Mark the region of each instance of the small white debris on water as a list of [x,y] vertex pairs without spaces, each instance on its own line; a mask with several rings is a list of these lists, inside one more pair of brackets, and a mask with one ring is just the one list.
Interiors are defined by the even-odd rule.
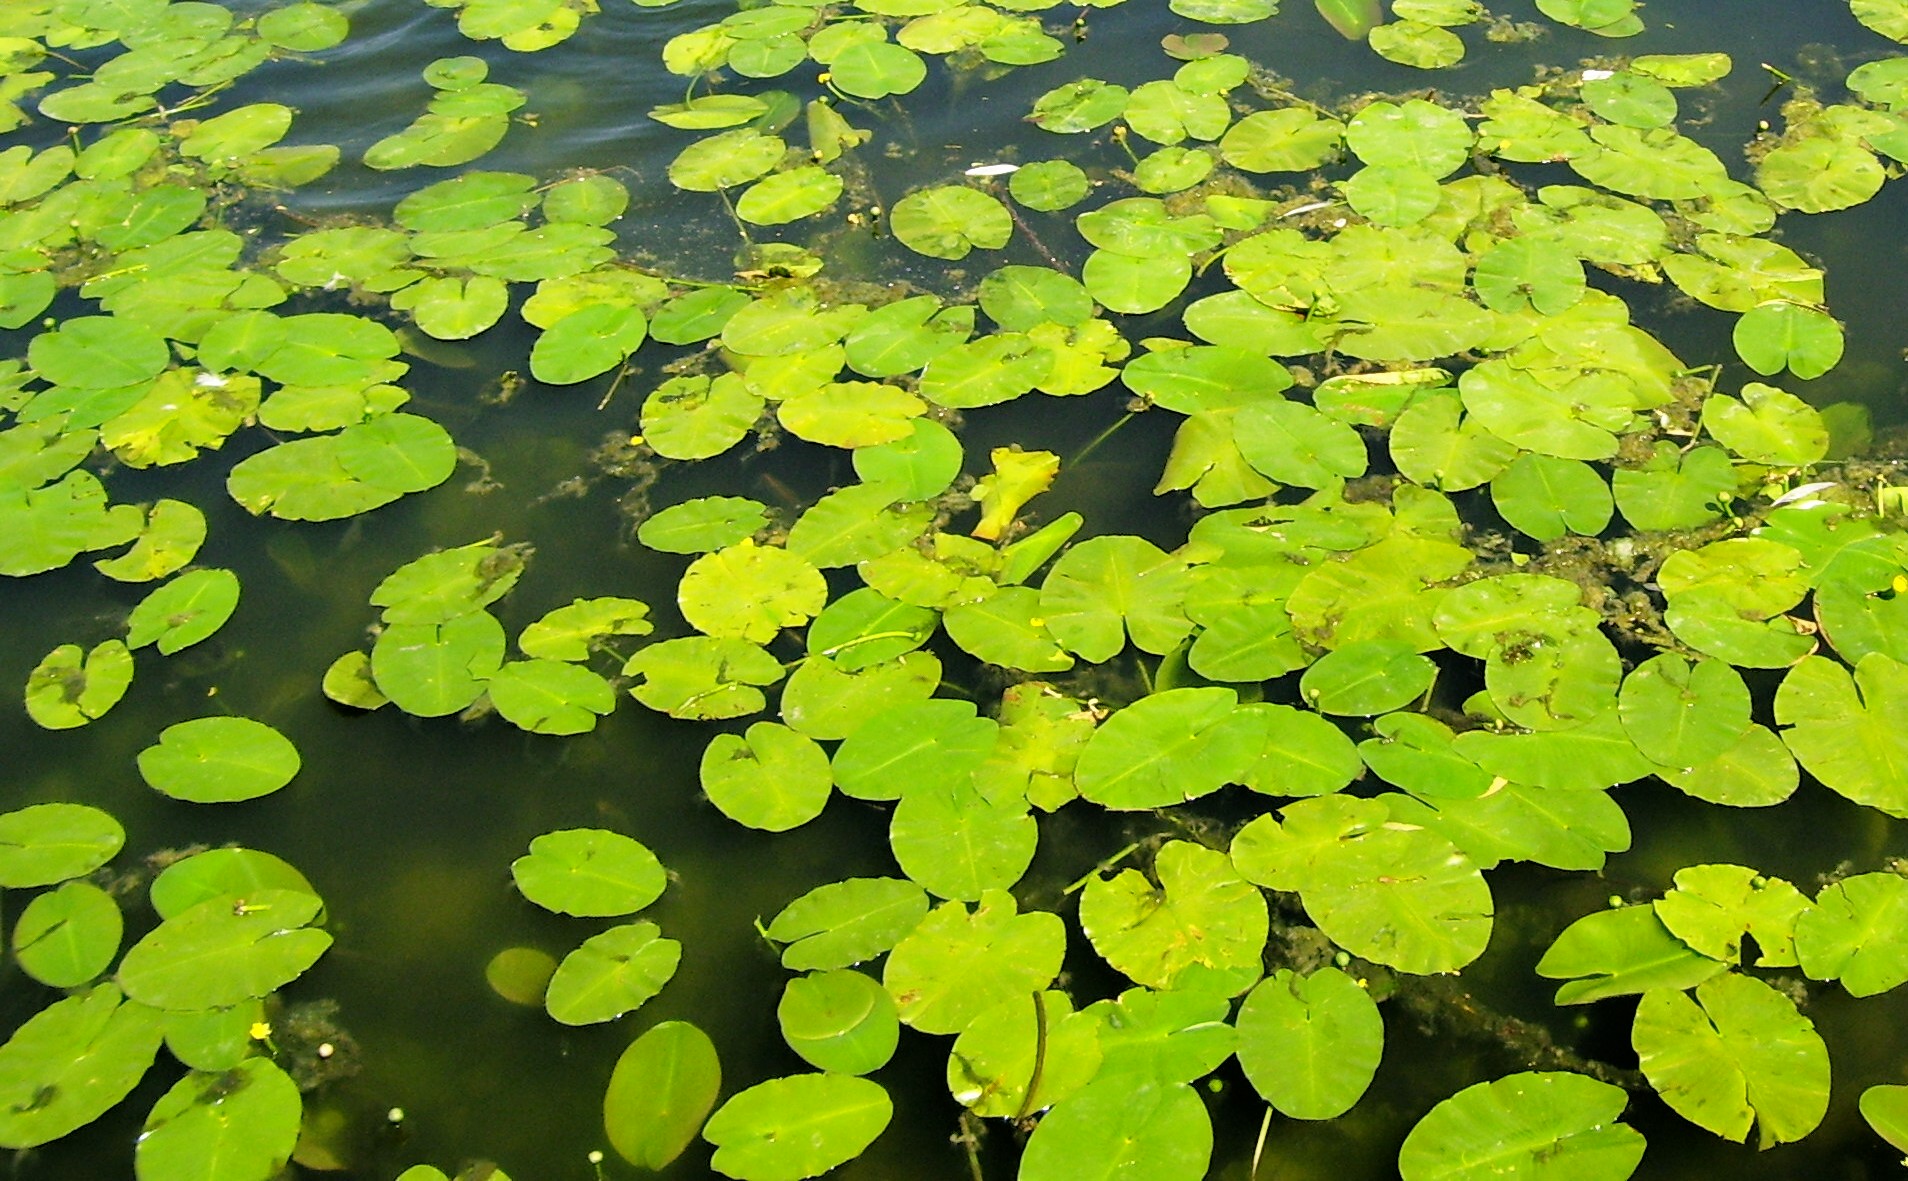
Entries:
[[1004,163],[994,163],[990,164],[975,164],[966,169],[964,175],[971,177],[993,177],[1011,174],[1019,170],[1019,165]]
[[194,377],[194,384],[199,388],[225,388],[230,382],[224,376],[208,372],[201,372]]
[[1332,206],[1336,202],[1326,201],[1317,201],[1300,206],[1284,212],[1279,215],[1280,219],[1298,216]]
[[387,1118],[388,1122],[395,1124],[403,1122],[405,1115],[404,1110],[400,1107],[392,1107],[387,1113]]
[[1615,72],[1607,69],[1584,69],[1581,74],[1582,81],[1590,81],[1603,80],[1613,77]]
[[322,1059],[329,1059],[335,1052],[335,1048],[332,1043],[326,1042],[319,1045],[316,1049],[317,1056]]

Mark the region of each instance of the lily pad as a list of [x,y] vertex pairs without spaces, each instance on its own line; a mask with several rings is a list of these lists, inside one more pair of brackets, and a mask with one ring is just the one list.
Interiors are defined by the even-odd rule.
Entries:
[[223,1072],[193,1072],[178,1082],[155,1102],[137,1141],[135,1163],[140,1177],[159,1178],[191,1176],[224,1179],[269,1176],[285,1166],[300,1138],[302,1101],[296,1082],[268,1058],[254,1056]]
[[1365,1092],[1377,1068],[1382,1049],[1383,1025],[1377,1006],[1355,980],[1334,968],[1324,966],[1306,977],[1284,968],[1263,980],[1246,998],[1237,1017],[1240,1062],[1255,1090],[1285,1116],[1311,1120],[1336,1118],[1351,1108]]
[[896,1001],[902,1022],[925,1033],[956,1033],[996,1004],[1045,988],[1058,973],[1065,941],[1064,926],[1056,915],[1039,910],[1017,915],[1013,896],[999,890],[986,892],[972,911],[962,902],[950,901],[934,909],[895,945],[884,967],[883,984]]
[[821,886],[796,899],[775,916],[766,929],[767,938],[783,944],[782,965],[795,971],[848,967],[888,951],[919,924],[928,911],[928,896],[912,881],[890,878],[856,878]]
[[1822,889],[1815,906],[1799,915],[1794,926],[1795,951],[1805,975],[1818,980],[1839,980],[1850,995],[1862,997],[1880,994],[1908,982],[1908,881],[1892,873],[1867,873],[1845,878]]
[[887,1063],[898,1045],[899,1026],[894,1003],[878,982],[865,974],[845,968],[814,973],[789,980],[776,1010],[784,1040],[811,1066],[841,1074],[865,1075]]
[[302,762],[294,745],[275,729],[263,723],[241,717],[213,716],[170,725],[161,733],[159,743],[140,752],[137,761],[142,778],[157,791],[174,798],[202,803],[229,802],[252,799],[280,790],[296,775]]
[[510,872],[519,890],[533,903],[558,913],[590,917],[610,917],[630,914],[647,907],[660,896],[668,882],[663,867],[646,847],[631,838],[604,829],[571,829],[545,833],[531,840],[530,853],[513,861]]
[[124,828],[108,813],[87,805],[67,803],[41,803],[0,814],[0,887],[25,888],[49,885],[88,874],[112,859],[124,844]]
[[1623,1089],[1585,1076],[1561,1072],[1525,1072],[1468,1087],[1437,1105],[1411,1130],[1400,1150],[1398,1166],[1404,1181],[1482,1181],[1486,1178],[1570,1177],[1587,1181],[1622,1181],[1633,1173],[1645,1150],[1643,1135],[1616,1120],[1628,1102]]
[[1786,996],[1762,982],[1730,972],[1697,985],[1694,998],[1673,988],[1646,992],[1637,1012],[1633,1035],[1641,1069],[1664,1101],[1685,1118],[1726,1139],[1742,1142],[1755,1125],[1760,1148],[1793,1141],[1813,1131],[1826,1113],[1829,1091],[1829,1060],[1821,1037]]
[[181,575],[148,594],[128,619],[127,647],[134,650],[154,644],[162,654],[171,655],[209,637],[221,628],[236,608],[240,595],[240,581],[231,570],[201,569]]
[[158,1009],[191,1010],[224,1007],[267,995],[303,974],[333,942],[329,933],[306,925],[318,916],[323,904],[312,894],[269,888],[253,892],[236,905],[228,898],[211,898],[167,919],[125,953],[115,977],[129,998]]
[[63,644],[53,650],[29,673],[24,698],[28,715],[41,727],[55,730],[76,728],[99,718],[117,704],[132,681],[134,662],[123,641],[108,639],[84,654],[77,644]]
[[662,1169],[678,1157],[695,1138],[709,1112],[714,1108],[720,1089],[720,1065],[713,1043],[698,1027],[678,1020],[658,1024],[630,1044],[618,1058],[605,1094],[603,1112],[605,1134],[618,1155],[639,1168]]
[[639,922],[613,927],[589,939],[561,960],[545,994],[545,1008],[553,1019],[567,1026],[607,1022],[648,1002],[674,977],[682,949],[677,941],[660,937],[660,929],[653,923]]
[[20,913],[11,936],[12,948],[21,970],[34,980],[53,988],[74,989],[95,979],[107,969],[119,951],[124,921],[118,903],[100,887],[84,881],[69,881],[52,890],[35,896]]
[[1154,867],[1160,883],[1156,886],[1137,870],[1128,869],[1111,878],[1093,876],[1080,900],[1081,927],[1103,958],[1138,983],[1161,989],[1171,988],[1192,965],[1202,965],[1222,972],[1242,970],[1257,975],[1269,922],[1262,895],[1238,876],[1224,855],[1186,841],[1172,841],[1159,848]]
[[125,1002],[119,989],[108,983],[55,1002],[27,1019],[0,1048],[0,1097],[5,1115],[0,1116],[0,1145],[21,1150],[50,1142],[92,1122],[130,1093],[154,1062],[163,1036],[159,1012],[142,1004]]
[[872,1081],[842,1074],[807,1074],[775,1079],[751,1087],[727,1099],[704,1126],[703,1137],[717,1147],[710,1166],[724,1175],[748,1181],[794,1181],[817,1176],[859,1155],[887,1126],[894,1108],[884,1089]]

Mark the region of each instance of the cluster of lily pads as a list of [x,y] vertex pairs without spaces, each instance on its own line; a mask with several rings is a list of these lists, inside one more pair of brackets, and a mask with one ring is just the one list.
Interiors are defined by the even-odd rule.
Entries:
[[[1908,57],[1859,65],[1838,102],[1798,93],[1742,178],[1676,124],[1684,101],[1736,69],[1723,53],[1629,56],[1470,100],[1402,95],[1325,108],[1203,30],[1166,38],[1170,70],[1134,84],[1061,74],[1027,112],[1053,157],[932,179],[881,209],[868,183],[887,104],[939,70],[1061,69],[1068,38],[1039,4],[901,0],[755,5],[667,40],[661,64],[691,86],[652,118],[688,134],[666,177],[748,244],[736,271],[617,254],[630,188],[607,175],[427,174],[384,220],[238,231],[260,192],[309,184],[339,160],[334,146],[286,144],[294,112],[265,100],[198,117],[257,64],[342,43],[343,12],[308,1],[245,17],[193,0],[28,0],[0,14],[0,124],[71,124],[67,138],[0,151],[0,327],[45,323],[0,370],[0,574],[27,578],[91,555],[102,579],[154,584],[117,633],[62,642],[27,677],[26,712],[48,730],[95,724],[123,697],[147,648],[166,658],[216,634],[241,603],[234,571],[194,566],[208,515],[185,499],[113,503],[118,470],[218,464],[236,504],[287,523],[352,518],[445,484],[461,459],[445,427],[407,408],[407,356],[523,323],[534,382],[641,393],[619,445],[654,465],[652,496],[668,500],[676,468],[774,444],[843,457],[856,478],[803,505],[716,494],[677,500],[640,520],[633,544],[685,559],[670,612],[602,586],[509,635],[495,613],[534,555],[498,536],[419,555],[377,586],[371,643],[310,676],[360,726],[387,712],[575,736],[627,704],[712,726],[698,781],[724,817],[769,833],[802,827],[843,796],[887,811],[894,874],[820,885],[764,923],[789,977],[777,1020],[803,1070],[726,1092],[713,1041],[689,1023],[660,1023],[629,1044],[604,1096],[606,1139],[631,1164],[662,1169],[702,1137],[716,1171],[749,1181],[816,1176],[861,1154],[893,1115],[879,1072],[908,1030],[947,1040],[950,1101],[1026,1134],[1022,1178],[1205,1176],[1214,1130],[1195,1084],[1235,1061],[1270,1112],[1326,1121],[1359,1103],[1384,1050],[1379,975],[1459,973],[1486,949],[1496,908],[1487,872],[1508,861],[1592,873],[1632,835],[1612,788],[1653,779],[1716,807],[1773,807],[1810,780],[1889,816],[1908,818],[1908,541],[1865,492],[1816,478],[1869,443],[1863,415],[1679,358],[1632,317],[1668,289],[1733,321],[1734,360],[1771,383],[1822,377],[1844,351],[1819,268],[1770,236],[1780,220],[1860,205],[1908,158]],[[30,1148],[81,1129],[125,1097],[167,1049],[187,1071],[153,1108],[134,1160],[141,1181],[266,1181],[298,1150],[301,1086],[270,1030],[281,996],[330,944],[318,893],[298,870],[256,849],[199,852],[150,879],[151,926],[120,956],[127,918],[106,880],[125,834],[98,808],[70,800],[0,815],[0,886],[35,890],[10,933],[17,963],[52,998],[0,1048],[0,1146]],[[1686,865],[1660,897],[1580,917],[1535,965],[1567,1006],[1638,994],[1632,1045],[1646,1085],[1697,1127],[1768,1147],[1812,1132],[1829,1102],[1828,1049],[1796,1001],[1804,979],[1869,997],[1908,982],[1908,879],[1877,865],[1806,890],[1743,865]],[[1575,1072],[1536,1069],[1477,1083],[1430,1108],[1400,1147],[1403,1177],[1630,1176],[1645,1150],[1619,1086]],[[1117,389],[1176,432],[1154,492],[1190,500],[1197,520],[1172,550],[1038,505],[1071,460],[1027,446],[970,454],[961,429],[994,405]],[[493,960],[492,986],[569,1026],[622,1020],[668,985],[682,945],[644,919],[596,932],[563,958]],[[168,725],[136,761],[155,790],[193,804],[258,799],[294,781],[301,756],[266,722],[221,714]],[[631,835],[577,828],[538,836],[511,875],[527,901],[583,919],[629,917],[665,892],[662,863]],[[429,109],[362,157],[379,171],[462,168],[510,135],[527,92],[487,80],[494,62],[454,56],[428,66]],[[1317,1],[1331,25],[1407,66],[1452,65],[1487,13],[1465,0]],[[1016,897],[1054,810],[1157,814],[1152,837],[1108,858],[1058,914]],[[463,0],[457,27],[515,53],[556,47],[601,10],[594,0]],[[1549,20],[1617,40],[1645,31],[1631,0],[1538,0]],[[875,225],[916,282],[834,273],[830,245]],[[1098,998],[1070,993],[1060,970],[1081,940],[1131,987]],[[1271,0],[1174,0],[1180,18],[1221,27],[1279,17]],[[1908,1088],[1875,1085],[1861,1099],[1873,1128],[1908,1149]],[[1851,0],[1870,29],[1908,41],[1908,3]],[[1337,955],[1284,961],[1273,926],[1311,928]],[[1255,814],[1243,827],[1178,824],[1210,796]]]

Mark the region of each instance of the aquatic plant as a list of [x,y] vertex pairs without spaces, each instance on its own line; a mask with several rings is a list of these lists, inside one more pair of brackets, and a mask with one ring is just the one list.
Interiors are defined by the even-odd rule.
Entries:
[[[1646,1152],[1625,1103],[1648,1092],[1699,1129],[1766,1148],[1809,1136],[1830,1105],[1830,1046],[1803,1010],[1825,987],[1868,998],[1907,982],[1908,884],[1877,854],[1800,885],[1735,863],[1675,865],[1656,894],[1574,914],[1529,966],[1568,1007],[1627,997],[1634,1070],[1482,1012],[1463,987],[1496,929],[1507,862],[1593,875],[1633,839],[1618,787],[1650,780],[1716,809],[1779,806],[1807,782],[1887,817],[1908,817],[1908,547],[1887,509],[1898,470],[1855,404],[1818,406],[1774,384],[1833,372],[1846,346],[1819,267],[1773,236],[1780,223],[1861,205],[1908,159],[1906,59],[1880,56],[1847,73],[1840,102],[1797,89],[1741,176],[1678,121],[1737,68],[1720,52],[1606,58],[1484,94],[1305,95],[1207,28],[1168,34],[1147,78],[1067,77],[1068,41],[1119,15],[1083,7],[1069,30],[1038,4],[905,0],[760,5],[670,25],[660,64],[685,86],[649,116],[682,137],[665,172],[675,198],[742,247],[735,256],[619,238],[633,192],[618,176],[465,169],[529,125],[531,90],[488,80],[508,53],[560,52],[586,24],[640,15],[587,0],[454,1],[456,28],[505,52],[432,61],[425,109],[358,159],[382,174],[429,168],[383,218],[308,219],[296,193],[341,164],[338,147],[293,142],[290,106],[224,102],[256,69],[345,45],[345,6],[300,2],[252,15],[187,0],[33,0],[0,12],[0,122],[22,140],[0,152],[0,322],[20,343],[0,372],[0,574],[25,579],[93,560],[99,579],[152,587],[117,627],[65,638],[25,677],[24,709],[45,730],[111,729],[122,696],[247,609],[238,570],[193,564],[222,516],[205,471],[248,513],[282,522],[367,521],[484,467],[404,382],[455,341],[522,340],[514,391],[592,400],[614,430],[594,478],[629,484],[630,546],[677,560],[673,593],[565,580],[567,602],[517,626],[506,604],[538,557],[528,543],[464,533],[392,570],[369,595],[367,645],[300,674],[346,728],[398,715],[575,737],[632,705],[706,727],[699,786],[728,821],[784,834],[853,799],[883,810],[894,873],[822,883],[759,923],[788,976],[774,1024],[806,1069],[774,1078],[726,1078],[710,1035],[681,1020],[648,1026],[606,1073],[606,1141],[630,1165],[659,1170],[689,1151],[745,1181],[814,1177],[863,1154],[894,1118],[882,1072],[906,1038],[945,1048],[949,1117],[978,1176],[985,1128],[1024,1138],[1019,1177],[1201,1178],[1213,1163],[1215,1127],[1198,1085],[1235,1068],[1263,1102],[1255,1174],[1274,1120],[1331,1121],[1355,1110],[1384,1060],[1388,1013],[1421,1004],[1497,1042],[1517,1068],[1425,1103],[1396,1157],[1404,1178],[1629,1177]],[[27,892],[9,942],[38,1009],[0,1047],[0,1146],[32,1149],[92,1125],[150,1075],[167,1080],[133,1152],[141,1181],[266,1181],[290,1161],[339,1163],[301,1096],[334,1084],[338,1037],[291,1039],[282,1015],[337,936],[306,873],[256,848],[199,849],[149,875],[118,876],[125,828],[92,802],[60,798],[0,814],[0,886]],[[580,924],[565,956],[516,947],[469,971],[564,1028],[624,1021],[671,987],[692,932],[640,917],[671,888],[650,834],[571,826],[538,835],[506,870],[523,900]],[[1047,158],[956,166],[884,204],[876,157],[907,125],[897,98],[947,75],[977,87],[1016,69],[1054,80],[1026,109]],[[1202,27],[1324,20],[1392,63],[1433,70],[1528,31],[1466,0],[1337,3],[1282,15],[1273,0],[1173,0],[1172,13]],[[139,740],[142,779],[182,804],[260,800],[297,782],[304,759],[270,721],[203,709]],[[1188,505],[1191,527],[1138,537],[1042,503],[1133,421],[1168,422],[1173,439],[1151,491]],[[1128,398],[1079,449],[970,442],[1003,405]],[[753,448],[829,458],[827,491],[758,499],[695,480]],[[1112,815],[1123,833],[1066,889],[1026,885],[1066,815]],[[1729,331],[1735,356],[1680,358],[1644,324],[1668,290]],[[1613,41],[1646,32],[1632,0],[1537,0],[1548,21]],[[1871,1085],[1859,1107],[1880,1137],[1908,1143],[1901,1086]],[[1908,41],[1908,5],[1851,0],[1875,34]]]

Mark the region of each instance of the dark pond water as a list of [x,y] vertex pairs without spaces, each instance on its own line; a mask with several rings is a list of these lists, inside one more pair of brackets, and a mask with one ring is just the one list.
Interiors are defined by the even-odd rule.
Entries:
[[[498,610],[509,632],[578,596],[621,594],[648,600],[665,620],[683,561],[631,542],[627,480],[598,472],[589,456],[607,435],[632,429],[646,365],[600,410],[601,384],[496,397],[503,371],[523,369],[529,330],[504,326],[415,368],[409,381],[416,405],[489,466],[485,489],[467,466],[448,484],[358,520],[304,526],[252,519],[221,493],[224,464],[114,477],[118,500],[182,495],[207,510],[211,537],[198,562],[235,570],[245,589],[239,613],[213,641],[148,667],[107,720],[69,733],[40,731],[18,709],[0,710],[0,768],[10,804],[70,798],[109,808],[130,832],[124,862],[159,850],[234,842],[274,852],[305,870],[327,899],[336,946],[294,989],[292,999],[334,998],[363,1070],[312,1100],[346,1123],[351,1178],[389,1178],[409,1163],[494,1159],[521,1181],[581,1181],[604,1145],[599,1105],[612,1064],[636,1031],[667,1018],[693,1019],[716,1040],[730,1088],[801,1068],[779,1039],[773,1012],[785,975],[753,925],[816,884],[892,871],[884,811],[841,799],[799,833],[773,837],[729,824],[700,796],[695,770],[708,730],[625,705],[587,737],[537,738],[496,722],[419,721],[390,710],[348,717],[316,691],[332,658],[364,643],[370,590],[396,565],[430,549],[499,534],[536,547],[528,575]],[[353,38],[318,64],[275,63],[243,81],[233,100],[272,98],[298,108],[297,140],[339,144],[345,164],[287,201],[304,217],[380,216],[424,178],[360,168],[362,149],[404,125],[429,97],[418,71],[435,57],[474,52],[492,61],[492,79],[527,90],[536,126],[518,126],[480,165],[546,176],[577,167],[612,171],[635,196],[618,228],[627,253],[679,274],[722,279],[739,242],[707,196],[676,192],[663,169],[684,138],[644,116],[682,91],[655,61],[664,39],[729,12],[727,0],[694,0],[654,10],[612,0],[570,42],[524,56],[463,40],[450,13],[410,0],[369,0],[350,9]],[[1276,21],[1228,32],[1240,51],[1321,101],[1435,85],[1448,98],[1530,80],[1534,68],[1624,52],[1728,51],[1736,72],[1686,105],[1685,127],[1743,174],[1740,147],[1771,112],[1761,62],[1832,89],[1849,68],[1890,48],[1829,0],[1655,0],[1644,13],[1651,31],[1632,46],[1555,27],[1532,44],[1476,48],[1466,65],[1429,76],[1388,64],[1332,33],[1298,0]],[[1481,1005],[1548,1026],[1559,1041],[1628,1065],[1626,1002],[1560,1013],[1529,968],[1560,928],[1610,895],[1655,896],[1681,865],[1734,860],[1808,885],[1846,861],[1867,869],[1908,850],[1899,826],[1812,786],[1776,810],[1724,812],[1640,783],[1620,790],[1637,842],[1599,878],[1527,868],[1492,875],[1500,912],[1492,948],[1463,978]],[[648,916],[684,943],[682,969],[661,996],[623,1022],[568,1030],[491,992],[483,965],[506,946],[567,951],[579,927],[528,905],[509,886],[508,865],[538,833],[575,826],[605,826],[642,838],[672,871],[672,887]],[[1034,97],[1066,79],[1158,77],[1160,37],[1193,27],[1152,0],[1084,12],[1088,35],[1060,62],[985,81],[934,70],[904,107],[882,103],[856,116],[897,150],[869,155],[874,190],[889,197],[982,160],[1034,160],[1066,149],[1022,121]],[[1765,1155],[1714,1139],[1647,1099],[1629,1117],[1651,1140],[1639,1177],[1851,1178],[1892,1176],[1895,1156],[1863,1127],[1853,1104],[1862,1086],[1908,1074],[1908,1001],[1824,994],[1810,1012],[1834,1053],[1836,1095],[1827,1123],[1805,1142]],[[1827,267],[1829,301],[1848,329],[1849,357],[1825,379],[1793,387],[1815,402],[1860,401],[1880,423],[1902,420],[1907,187],[1893,184],[1860,211],[1784,221],[1781,240]],[[1348,1117],[1316,1126],[1275,1120],[1258,1178],[1379,1178],[1394,1175],[1398,1141],[1431,1104],[1466,1085],[1525,1065],[1488,1040],[1428,1029],[1396,1011],[1374,1091]],[[198,807],[159,798],[140,782],[132,758],[167,723],[218,707],[270,721],[298,744],[305,766],[293,789],[247,804]],[[956,1107],[941,1084],[946,1039],[911,1036],[881,1077],[897,1101],[895,1124],[842,1178],[966,1179]],[[1183,538],[1187,514],[1150,496],[1172,424],[1139,419],[1064,474],[1042,511],[1081,510],[1093,531]],[[0,586],[0,685],[19,686],[49,646],[67,637],[107,634],[145,589],[106,583],[82,565]],[[848,474],[812,447],[666,471],[648,494],[658,505],[715,492],[812,497]],[[1069,909],[1061,889],[1154,823],[1065,813],[1043,819],[1040,857],[1018,891],[1025,905]],[[13,1174],[29,1181],[130,1175],[132,1136],[166,1079],[154,1077],[94,1130],[18,1157]],[[1063,407],[1006,409],[970,420],[969,456],[1010,440],[1071,455],[1123,415],[1122,398],[1106,391]],[[1219,1131],[1212,1176],[1246,1178],[1263,1108],[1231,1066],[1206,1095]],[[1691,365],[1730,359],[1726,317],[1693,314],[1663,298],[1647,326]],[[945,271],[852,230],[833,244],[836,257],[951,292]],[[46,1003],[46,992],[9,969],[0,991],[0,1025],[15,1023]],[[1082,1000],[1114,990],[1078,939],[1068,966]],[[1018,1150],[998,1131],[978,1157],[988,1178],[1010,1177]],[[705,1176],[708,1150],[696,1147],[668,1176]],[[1517,20],[1539,19],[1523,0],[1503,0]],[[1082,149],[1102,167],[1118,161],[1099,144]]]

